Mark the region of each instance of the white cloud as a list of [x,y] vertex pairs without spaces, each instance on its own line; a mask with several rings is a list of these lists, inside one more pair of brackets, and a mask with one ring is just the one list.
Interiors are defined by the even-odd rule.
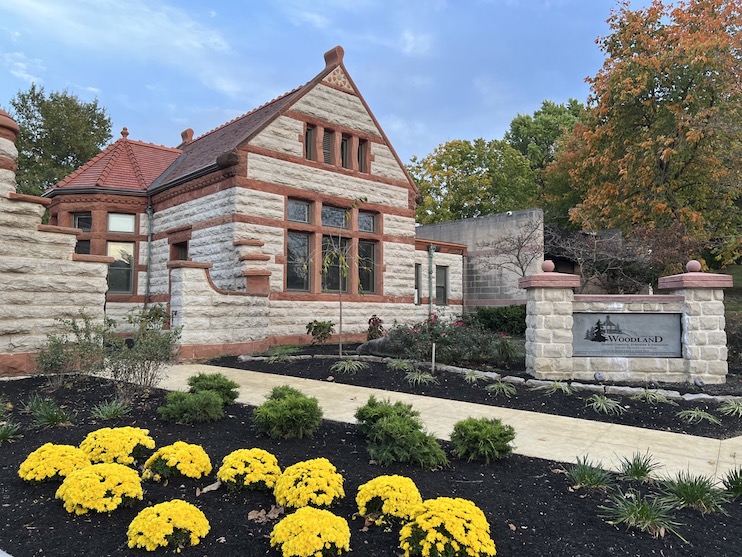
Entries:
[[0,60],[3,66],[7,68],[10,74],[29,83],[40,83],[43,81],[40,75],[46,69],[42,61],[36,58],[29,58],[21,52],[13,52],[0,55]]
[[103,54],[113,62],[120,59],[156,62],[194,75],[205,85],[222,93],[235,94],[241,89],[240,82],[224,77],[232,72],[224,71],[224,57],[231,52],[230,45],[218,31],[207,26],[179,8],[143,0],[131,0],[124,2],[113,0],[83,0],[60,2],[53,0],[26,0],[7,4],[3,9],[22,17],[29,31],[51,43],[56,43],[69,48]]
[[402,34],[400,42],[402,52],[408,55],[418,56],[427,54],[431,49],[433,42],[431,34],[421,33],[416,33],[406,29]]
[[308,24],[313,27],[319,29],[324,29],[329,27],[331,23],[330,19],[320,14],[312,12],[302,11],[292,11],[288,13],[291,23],[297,26],[300,26],[304,24]]

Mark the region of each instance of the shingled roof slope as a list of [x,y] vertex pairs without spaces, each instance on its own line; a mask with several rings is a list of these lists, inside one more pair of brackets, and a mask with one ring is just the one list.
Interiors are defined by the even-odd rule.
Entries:
[[157,183],[152,185],[153,189],[176,181],[215,164],[217,157],[231,150],[260,130],[269,122],[279,115],[283,109],[291,105],[297,94],[306,86],[301,86],[267,103],[208,132],[182,147],[183,155],[160,178]]
[[100,187],[105,188],[146,191],[149,185],[157,179],[182,153],[177,149],[128,139],[128,130],[124,128],[120,139],[109,146],[94,158],[58,183],[48,192],[53,194],[56,190],[70,188]]

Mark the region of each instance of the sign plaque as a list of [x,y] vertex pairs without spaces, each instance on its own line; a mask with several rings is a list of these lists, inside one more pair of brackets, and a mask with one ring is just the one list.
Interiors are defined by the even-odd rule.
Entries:
[[573,357],[618,357],[651,358],[662,357],[667,358],[682,357],[681,334],[681,314],[638,313],[634,314],[618,313],[573,313]]

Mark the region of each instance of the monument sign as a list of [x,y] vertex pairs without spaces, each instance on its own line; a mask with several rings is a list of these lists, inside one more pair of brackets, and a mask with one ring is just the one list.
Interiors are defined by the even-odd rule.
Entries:
[[615,313],[611,314],[599,313],[582,313],[574,312],[573,317],[573,357],[597,357],[682,358],[681,331],[681,315],[673,313]]

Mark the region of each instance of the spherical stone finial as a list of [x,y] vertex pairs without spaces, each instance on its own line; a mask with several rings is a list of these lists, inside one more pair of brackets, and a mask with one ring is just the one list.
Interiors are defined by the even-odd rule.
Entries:
[[545,260],[542,264],[542,271],[548,273],[553,272],[555,268],[555,264],[550,260]]
[[120,131],[122,138],[127,138],[129,134],[128,128],[126,127],[125,127]]
[[7,112],[1,109],[0,110],[0,137],[4,138],[14,143],[20,130],[19,126]]
[[687,272],[691,272],[693,273],[700,272],[702,267],[700,262],[696,260],[691,260],[686,264],[686,268]]

